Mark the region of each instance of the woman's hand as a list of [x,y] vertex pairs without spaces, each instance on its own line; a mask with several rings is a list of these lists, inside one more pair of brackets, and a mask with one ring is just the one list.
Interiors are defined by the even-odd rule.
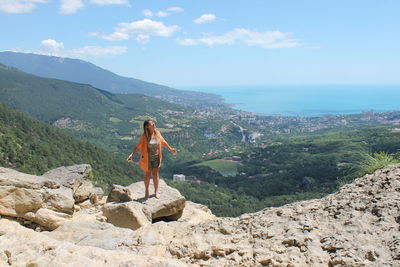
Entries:
[[131,162],[132,162],[132,159],[133,155],[131,154],[127,157],[126,161]]
[[177,155],[177,151],[174,147],[173,149],[172,147],[171,152],[173,155]]

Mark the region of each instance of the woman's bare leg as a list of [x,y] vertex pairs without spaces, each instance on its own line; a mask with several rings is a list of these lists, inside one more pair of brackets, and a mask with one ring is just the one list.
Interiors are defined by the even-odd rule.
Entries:
[[146,171],[144,177],[145,193],[145,199],[147,200],[149,197],[149,191],[150,177],[151,171],[147,171],[147,173]]
[[158,200],[160,197],[160,195],[158,191],[159,183],[159,173],[158,175],[159,168],[155,168],[151,169],[151,170],[153,178],[154,188],[155,192],[155,196]]

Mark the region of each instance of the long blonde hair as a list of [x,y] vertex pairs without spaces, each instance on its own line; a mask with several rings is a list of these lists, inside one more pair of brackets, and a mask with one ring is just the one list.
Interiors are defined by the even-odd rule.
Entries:
[[161,140],[160,139],[161,134],[160,133],[156,128],[156,124],[154,120],[146,120],[145,122],[144,120],[143,127],[144,133],[146,137],[147,141],[149,141],[151,137],[149,129],[147,127],[150,122],[153,122],[154,126],[154,134],[157,141]]

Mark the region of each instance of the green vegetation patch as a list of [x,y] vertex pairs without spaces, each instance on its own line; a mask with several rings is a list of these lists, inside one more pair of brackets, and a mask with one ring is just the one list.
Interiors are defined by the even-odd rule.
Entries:
[[238,167],[240,164],[239,162],[229,161],[231,160],[217,159],[213,159],[215,160],[211,160],[196,164],[192,165],[193,167],[198,166],[206,166],[211,168],[217,171],[223,175],[226,176],[235,176],[238,172]]

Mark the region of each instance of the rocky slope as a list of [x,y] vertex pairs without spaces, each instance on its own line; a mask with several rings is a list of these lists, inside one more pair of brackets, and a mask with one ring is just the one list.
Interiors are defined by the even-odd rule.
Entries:
[[[206,207],[186,201],[183,211],[175,208],[179,214],[175,221],[154,221],[133,229],[117,227],[107,221],[102,211],[106,205],[126,205],[137,206],[133,202],[141,203],[138,209],[146,215],[145,210],[152,210],[151,204],[157,202],[153,199],[148,203],[142,203],[130,191],[132,187],[120,188],[118,202],[103,203],[89,200],[95,189],[89,194],[85,204],[75,202],[74,213],[53,231],[36,231],[20,225],[30,218],[14,219],[12,213],[0,218],[0,266],[163,266],[400,266],[400,164],[390,166],[358,179],[351,184],[342,187],[340,191],[321,199],[299,202],[276,208],[267,208],[257,213],[247,214],[234,218],[218,218],[212,215]],[[12,186],[18,189],[18,183],[11,184],[0,181],[0,211],[3,203],[7,203],[10,212],[10,198],[18,199],[17,195],[6,194]],[[43,207],[51,210],[55,206],[44,203]]]

